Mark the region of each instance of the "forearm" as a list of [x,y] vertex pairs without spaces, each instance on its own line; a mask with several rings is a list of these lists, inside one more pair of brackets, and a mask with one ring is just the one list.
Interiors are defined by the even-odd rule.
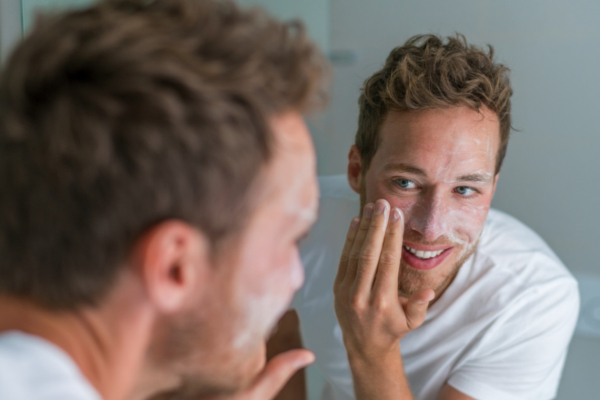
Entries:
[[349,354],[349,359],[353,380],[356,400],[411,400],[413,399],[408,382],[406,378],[400,353],[399,351],[390,351],[387,355],[371,360],[367,360],[363,357],[355,356]]

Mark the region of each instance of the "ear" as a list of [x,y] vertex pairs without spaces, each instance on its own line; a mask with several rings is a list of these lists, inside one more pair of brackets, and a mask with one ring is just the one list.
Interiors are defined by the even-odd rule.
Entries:
[[348,181],[350,186],[355,192],[360,194],[360,189],[362,177],[362,161],[359,150],[356,145],[352,145],[349,152],[348,157],[348,162],[347,173]]
[[153,227],[141,237],[135,247],[135,261],[137,269],[142,277],[149,299],[157,310],[164,313],[171,313],[184,307],[191,297],[197,297],[197,291],[202,289],[202,285],[209,285],[210,271],[209,242],[203,234],[185,222],[176,220],[169,220],[161,223]]

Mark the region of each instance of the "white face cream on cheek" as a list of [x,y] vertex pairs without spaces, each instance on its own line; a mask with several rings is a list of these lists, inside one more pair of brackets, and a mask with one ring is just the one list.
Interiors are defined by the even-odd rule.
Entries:
[[433,243],[437,242],[447,244],[451,244],[462,249],[458,257],[461,258],[470,251],[477,242],[482,230],[489,206],[482,206],[464,205],[457,207],[444,206],[440,204],[436,204],[428,206],[416,202],[410,205],[401,207],[406,219],[405,232],[417,231],[420,235],[429,237],[428,243]]
[[261,246],[248,254],[246,263],[247,271],[236,278],[236,302],[239,318],[237,325],[238,331],[234,339],[233,346],[241,351],[245,348],[256,346],[257,341],[266,340],[280,318],[288,308],[293,298],[294,292],[302,285],[304,278],[304,272],[299,258],[295,252],[283,253],[266,246]]

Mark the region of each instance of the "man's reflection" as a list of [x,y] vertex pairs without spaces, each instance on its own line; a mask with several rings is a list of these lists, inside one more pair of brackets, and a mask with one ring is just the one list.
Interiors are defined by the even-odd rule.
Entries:
[[[506,67],[494,61],[493,54],[468,44],[461,35],[444,40],[432,35],[415,37],[391,52],[383,68],[366,81],[361,94],[359,123],[355,144],[350,148],[347,175],[321,178],[321,218],[304,243],[302,253],[307,279],[296,300],[304,346],[316,352],[317,366],[327,379],[322,399],[483,399],[551,399],[556,392],[568,345],[575,326],[579,306],[576,281],[542,239],[519,221],[490,207],[506,150],[510,129],[510,98],[512,94]],[[273,344],[283,341],[275,335]]]

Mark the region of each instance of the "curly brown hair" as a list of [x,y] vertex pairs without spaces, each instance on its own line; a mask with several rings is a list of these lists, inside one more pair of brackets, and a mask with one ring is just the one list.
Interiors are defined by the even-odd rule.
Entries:
[[39,19],[36,27],[15,50],[0,78],[0,292],[25,297],[49,308],[67,308],[96,303],[110,289],[135,240],[150,226],[170,218],[181,219],[200,229],[214,245],[238,231],[251,211],[250,190],[273,153],[269,117],[291,110],[303,112],[321,105],[325,99],[324,79],[328,65],[299,22],[280,23],[258,9],[240,10],[233,2],[217,0],[108,0],[88,8]]
[[495,170],[499,172],[505,156],[511,129],[510,100],[512,93],[509,78],[509,68],[494,61],[494,52],[492,46],[488,46],[488,52],[467,43],[465,36],[458,35],[447,38],[446,44],[441,37],[434,35],[418,35],[411,38],[402,46],[394,48],[389,55],[383,68],[365,81],[359,100],[360,111],[355,143],[361,155],[363,173],[368,169],[380,143],[379,130],[388,110],[413,111],[431,108],[466,106],[478,112],[483,105],[498,115],[500,127],[500,145],[497,156]]

